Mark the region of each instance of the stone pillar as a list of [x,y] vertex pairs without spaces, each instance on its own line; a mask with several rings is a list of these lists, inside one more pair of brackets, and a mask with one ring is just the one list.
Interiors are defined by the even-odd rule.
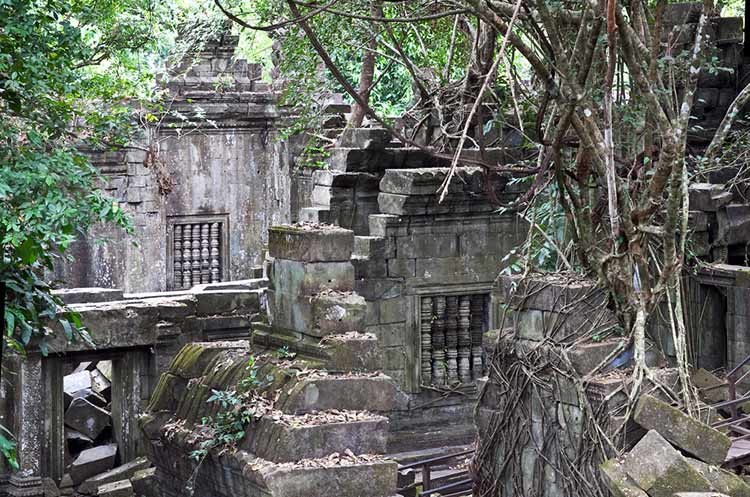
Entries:
[[14,393],[12,405],[14,424],[12,430],[16,436],[17,446],[17,455],[20,466],[18,471],[11,475],[6,492],[12,496],[44,496],[42,477],[42,452],[44,445],[46,414],[43,383],[42,364],[42,358],[37,354],[31,354],[24,358],[16,357],[12,358],[11,377],[7,380],[13,382]]

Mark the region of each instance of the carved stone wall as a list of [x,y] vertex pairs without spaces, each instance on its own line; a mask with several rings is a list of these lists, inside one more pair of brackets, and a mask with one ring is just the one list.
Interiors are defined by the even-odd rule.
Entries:
[[[289,221],[291,216],[292,166],[293,144],[276,140],[276,123],[283,117],[276,105],[277,95],[261,79],[261,66],[233,59],[237,38],[225,34],[221,39],[208,43],[204,51],[187,60],[167,85],[174,99],[169,105],[171,110],[187,117],[188,122],[169,116],[157,131],[151,144],[156,145],[163,168],[144,166],[145,154],[141,151],[96,153],[91,158],[105,178],[104,188],[133,219],[135,238],[109,226],[96,226],[71,250],[76,262],[59,266],[56,275],[70,287],[98,287],[121,288],[129,292],[162,291],[203,282],[205,278],[192,276],[195,263],[203,270],[202,245],[196,259],[193,246],[189,254],[191,267],[190,279],[182,266],[182,282],[176,285],[174,259],[175,250],[172,226],[180,224],[185,217],[193,217],[198,224],[220,218],[219,259],[211,258],[211,225],[208,234],[208,282],[219,271],[219,280],[244,279],[253,277],[253,268],[261,265],[268,227]],[[169,194],[159,190],[165,176],[172,186]],[[149,143],[137,143],[144,148]]]

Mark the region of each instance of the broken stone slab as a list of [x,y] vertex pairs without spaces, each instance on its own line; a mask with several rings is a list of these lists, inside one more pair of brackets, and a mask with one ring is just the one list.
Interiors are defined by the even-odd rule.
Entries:
[[271,227],[268,231],[269,240],[268,245],[270,256],[278,259],[282,259],[305,262],[344,262],[350,260],[354,244],[354,235],[353,231],[330,225],[301,225],[284,225]]
[[107,380],[112,381],[113,369],[112,360],[108,360],[106,361],[100,361],[96,363],[96,368]]
[[135,472],[130,479],[134,491],[137,496],[157,497],[155,493],[157,483],[156,480],[156,470],[155,466],[150,468],[142,469]]
[[725,381],[704,368],[699,368],[692,373],[691,380],[694,386],[698,388],[701,399],[708,404],[715,404],[727,400],[728,396],[728,387]]
[[111,399],[111,380],[109,379],[97,368],[90,372],[92,388],[92,391],[106,399]]
[[100,487],[106,484],[130,479],[137,471],[145,469],[150,466],[150,462],[145,457],[141,457],[120,466],[114,468],[110,470],[87,479],[79,486],[78,490],[83,493],[94,493]]
[[77,431],[67,427],[65,427],[64,434],[65,439],[71,452],[76,453],[92,447],[94,442],[91,438]]
[[604,462],[600,467],[604,482],[615,497],[649,497],[628,475],[624,469],[622,463],[616,459],[611,459]]
[[688,462],[706,478],[711,484],[713,491],[725,493],[733,497],[750,497],[750,486],[743,478],[732,472],[724,470],[716,466],[710,465],[696,459],[688,458]]
[[70,475],[74,485],[78,485],[87,479],[91,477],[109,470],[114,467],[115,460],[117,453],[117,444],[109,444],[94,447],[83,451],[71,464],[70,469]]
[[87,396],[92,391],[92,380],[90,372],[84,368],[84,370],[64,376],[63,381],[63,391],[66,399],[66,403],[70,403],[74,399]]
[[732,201],[733,195],[725,190],[723,185],[718,184],[700,183],[693,183],[688,188],[690,210],[698,210],[702,211],[715,212],[725,205]]
[[92,439],[96,439],[101,434],[103,430],[111,425],[111,420],[110,413],[96,406],[84,398],[76,398],[71,403],[64,416],[66,425],[83,434]]
[[338,140],[337,146],[343,148],[349,148],[369,150],[384,150],[391,141],[391,134],[387,129],[381,128],[348,128],[343,131]]
[[98,497],[131,497],[135,495],[131,482],[128,480],[123,480],[105,484],[99,487],[97,493]]
[[634,412],[634,421],[648,430],[654,430],[674,445],[703,461],[712,464],[720,465],[724,462],[732,442],[726,435],[704,423],[691,417],[662,401],[650,395],[642,395]]
[[685,491],[712,491],[711,483],[698,471],[690,465],[687,459],[656,431],[651,430],[642,438],[624,458],[623,467],[625,471],[638,487],[647,492],[650,497],[672,497],[674,493]]

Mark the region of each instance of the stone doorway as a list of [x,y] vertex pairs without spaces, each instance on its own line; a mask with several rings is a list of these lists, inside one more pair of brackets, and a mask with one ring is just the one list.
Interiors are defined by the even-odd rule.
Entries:
[[[138,348],[129,350],[85,352],[70,353],[64,356],[47,358],[42,361],[42,372],[44,384],[44,394],[49,406],[44,422],[44,446],[42,452],[42,473],[59,482],[69,470],[75,454],[74,446],[65,437],[70,438],[71,427],[66,425],[66,412],[74,401],[83,405],[84,401],[75,401],[75,397],[65,393],[63,379],[72,373],[86,371],[91,364],[111,364],[110,392],[106,397],[106,405],[96,407],[109,413],[110,426],[102,429],[100,435],[93,438],[94,445],[111,444],[117,447],[114,464],[123,464],[145,453],[145,447],[138,427],[137,416],[142,411],[151,390],[149,370],[151,355],[147,349]],[[85,401],[87,406],[98,401],[92,398]],[[97,431],[102,427],[92,428]]]

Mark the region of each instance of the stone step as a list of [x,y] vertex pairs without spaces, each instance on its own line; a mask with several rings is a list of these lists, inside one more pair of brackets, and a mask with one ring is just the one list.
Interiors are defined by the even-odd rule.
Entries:
[[329,335],[320,341],[321,348],[327,356],[326,369],[330,372],[356,372],[377,371],[382,368],[382,354],[377,342],[377,337],[371,333],[350,332],[345,334]]
[[[252,497],[396,497],[397,463],[375,456],[350,456],[343,454],[316,459],[307,460],[302,464],[276,463],[258,457],[242,449],[235,453],[218,459],[208,457],[202,465],[199,477],[195,479],[195,495],[239,495]],[[191,476],[192,466],[174,468],[166,464],[157,474],[162,478],[183,481]]]
[[282,392],[276,403],[276,408],[287,414],[298,414],[335,409],[354,410],[362,410],[380,412],[389,411],[408,402],[403,393],[399,391],[392,379],[385,375],[326,375],[314,372],[311,376],[298,378],[290,388]]
[[330,208],[322,206],[314,206],[312,207],[305,207],[301,209],[299,216],[299,222],[304,223],[311,223],[326,224],[330,223]]
[[264,416],[248,430],[248,435],[242,447],[262,458],[276,462],[291,462],[328,456],[335,453],[366,454],[384,454],[386,450],[389,423],[386,417],[362,411],[349,411],[338,410],[298,415],[273,414]]

